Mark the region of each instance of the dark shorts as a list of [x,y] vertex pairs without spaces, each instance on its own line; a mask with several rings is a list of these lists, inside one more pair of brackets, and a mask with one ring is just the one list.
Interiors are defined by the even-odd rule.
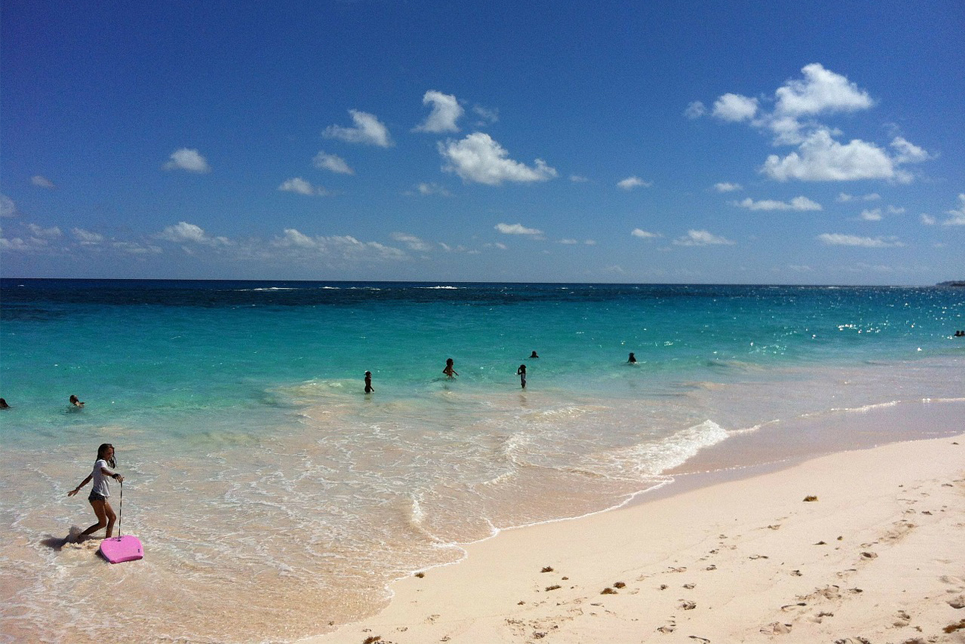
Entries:
[[107,497],[96,492],[92,491],[87,499],[92,502],[95,501],[106,501]]

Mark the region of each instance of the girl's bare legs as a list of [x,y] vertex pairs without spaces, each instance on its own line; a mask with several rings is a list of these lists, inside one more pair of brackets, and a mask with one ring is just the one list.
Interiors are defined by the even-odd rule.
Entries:
[[106,526],[107,527],[106,538],[112,537],[113,527],[116,520],[116,516],[109,503],[105,500],[92,500],[90,502],[99,522],[87,528],[80,536],[86,536]]

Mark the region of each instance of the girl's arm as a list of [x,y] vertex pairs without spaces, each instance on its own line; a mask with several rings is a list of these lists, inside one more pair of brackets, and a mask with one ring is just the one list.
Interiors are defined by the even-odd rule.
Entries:
[[110,470],[110,469],[101,466],[101,473],[114,479],[123,482],[123,477],[119,474]]
[[68,492],[68,496],[73,496],[77,494],[80,489],[84,487],[87,483],[91,481],[92,477],[92,474],[90,474],[72,491]]

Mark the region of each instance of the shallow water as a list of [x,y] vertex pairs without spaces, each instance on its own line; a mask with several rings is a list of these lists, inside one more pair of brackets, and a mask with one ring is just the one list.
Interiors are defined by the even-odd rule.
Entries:
[[[3,279],[0,289],[0,392],[14,408],[1,413],[3,497],[0,510],[11,535],[0,549],[0,633],[8,640],[75,641],[122,631],[135,641],[259,642],[296,640],[370,613],[385,602],[387,580],[462,557],[460,546],[503,528],[600,511],[667,480],[666,472],[717,446],[779,427],[759,456],[769,458],[800,421],[893,402],[962,399],[965,341],[952,335],[965,325],[965,291],[952,289],[689,286],[60,281]],[[124,475],[123,531],[141,537],[147,555],[140,561],[111,567],[95,556],[97,541],[60,545],[70,528],[94,522],[84,493],[69,499],[65,494],[89,473],[99,443],[113,442]],[[449,382],[441,373],[446,357],[454,357],[458,378]],[[515,372],[521,362],[528,366],[528,389],[521,390]],[[372,370],[375,394],[362,394],[363,371]],[[66,410],[71,392],[87,402],[80,413]],[[625,364],[631,350],[639,362]]]

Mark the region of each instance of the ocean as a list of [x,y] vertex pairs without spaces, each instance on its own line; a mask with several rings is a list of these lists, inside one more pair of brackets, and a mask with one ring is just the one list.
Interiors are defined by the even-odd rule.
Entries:
[[[772,459],[774,436],[800,448],[802,421],[855,417],[885,406],[924,404],[965,410],[965,337],[965,288],[878,287],[52,280],[3,279],[0,283],[0,393],[12,407],[0,412],[3,542],[0,546],[0,633],[2,641],[70,642],[108,637],[147,642],[291,642],[358,619],[386,605],[390,580],[461,560],[465,545],[513,527],[601,512],[673,482],[670,472],[742,436],[741,466],[763,459],[747,438],[767,431]],[[112,485],[113,509],[122,508],[121,529],[144,543],[145,559],[112,567],[96,556],[97,540],[64,544],[67,533],[95,522],[84,492],[66,496],[90,472],[99,443],[112,442],[125,486]],[[886,428],[849,431],[845,421],[834,438],[839,448],[897,440]],[[899,437],[931,437],[936,430],[925,425]],[[375,392],[364,394],[363,373],[371,370]],[[451,380],[441,373],[449,357],[459,375]],[[87,403],[82,410],[68,408],[71,393]],[[516,374],[522,363],[528,368],[525,390]]]

